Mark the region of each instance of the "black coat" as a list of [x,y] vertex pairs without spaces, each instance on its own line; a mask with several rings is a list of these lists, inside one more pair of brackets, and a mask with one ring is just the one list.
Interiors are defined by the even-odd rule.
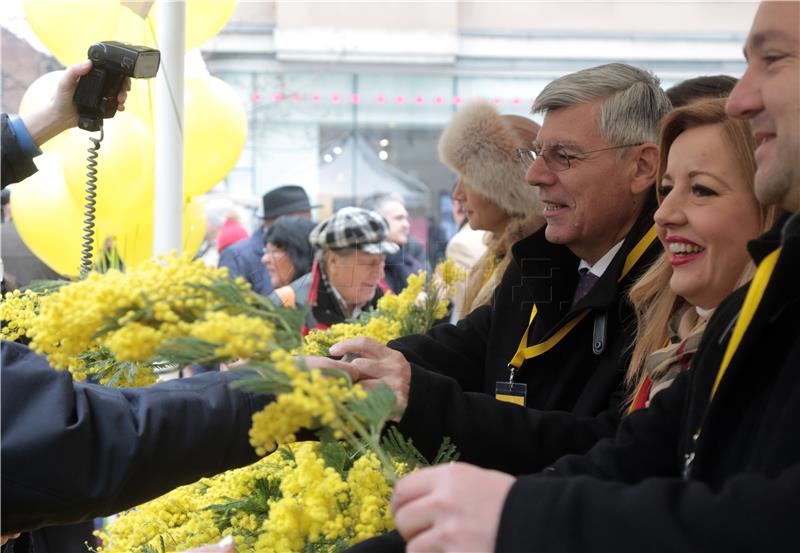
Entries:
[[[512,260],[496,292],[491,306],[479,307],[456,325],[438,325],[425,335],[409,336],[388,344],[403,353],[413,366],[408,406],[398,427],[427,456],[433,456],[445,435],[453,439],[461,454],[461,460],[515,474],[538,471],[564,454],[585,452],[601,438],[613,436],[622,412],[621,404],[626,394],[623,383],[636,321],[626,297],[629,286],[662,250],[656,240],[622,281],[618,282],[626,256],[651,226],[653,202],[648,205],[599,282],[576,306],[571,305],[577,282],[579,260],[567,247],[548,243],[542,229],[512,247]],[[528,344],[539,343],[588,308],[592,311],[558,345],[543,355],[524,363],[516,380],[527,384],[527,409],[494,399],[496,381],[509,381],[508,365],[527,325],[534,300],[539,310]],[[603,325],[601,352],[593,352],[594,332]]]
[[9,184],[23,180],[37,171],[37,167],[33,162],[32,158],[23,151],[11,127],[9,119],[5,113],[0,116],[0,151],[2,159],[2,165],[0,168],[0,176],[3,188]]
[[[566,457],[542,475],[521,478],[512,488],[504,508],[497,540],[497,551],[547,550],[559,551],[797,551],[797,524],[800,508],[800,288],[800,217],[795,216],[784,227],[783,250],[762,300],[730,364],[713,401],[709,404],[710,391],[747,290],[739,290],[721,304],[709,324],[691,370],[677,379],[669,389],[657,395],[650,408],[627,417],[615,439],[601,442],[584,457]],[[750,245],[752,255],[758,262],[779,243],[779,232],[772,232]],[[684,474],[686,456],[692,454],[693,437],[705,416],[690,473]]]
[[67,523],[113,514],[158,496],[176,487],[219,472],[254,462],[258,458],[248,440],[252,414],[265,406],[266,396],[260,398],[229,388],[228,384],[242,374],[216,373],[166,382],[149,388],[115,389],[73,381],[68,371],[58,372],[49,367],[44,358],[17,344],[2,342],[2,475],[0,525],[4,534],[34,529],[45,525]]
[[[416,273],[424,268],[422,261],[424,254],[418,258],[413,255],[411,251],[413,243],[409,241],[405,244],[401,245],[398,251],[394,254],[386,256],[384,269],[385,273],[384,281],[394,293],[398,294],[406,287],[408,276]],[[419,245],[415,241],[413,244]]]

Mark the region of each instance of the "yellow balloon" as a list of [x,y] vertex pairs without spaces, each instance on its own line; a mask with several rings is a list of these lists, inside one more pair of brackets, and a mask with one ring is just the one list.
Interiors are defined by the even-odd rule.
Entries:
[[52,0],[24,0],[25,18],[38,37],[56,58],[67,67],[87,58],[87,50],[92,43],[105,40],[116,40],[122,17],[122,8],[117,0],[56,1]]
[[[186,0],[186,50],[198,47],[220,32],[232,15],[236,6],[236,0]],[[153,23],[153,28],[156,28],[158,19],[157,12],[157,5],[153,4],[148,17]]]
[[[57,88],[58,83],[65,72],[62,70],[44,74],[32,83],[26,91],[21,101],[18,112],[23,117],[46,106],[51,101]],[[51,139],[41,146],[41,149],[46,152],[55,152],[62,151],[66,144],[67,130]]]
[[[137,206],[126,220],[104,221],[101,224],[105,234],[114,238],[119,253],[126,267],[135,267],[144,261],[153,257],[153,228],[154,222],[152,202]],[[184,204],[182,228],[182,252],[188,252],[194,255],[199,248],[205,233],[205,217],[202,200],[194,198]]]
[[[23,241],[38,257],[54,270],[62,275],[77,276],[80,272],[80,264],[84,216],[81,208],[73,202],[67,190],[63,175],[63,159],[61,154],[51,153],[37,157],[36,161],[39,171],[27,179],[14,185],[12,189],[11,211],[13,219]],[[95,257],[103,237],[102,232],[96,228],[93,253]]]
[[184,253],[188,252],[194,256],[198,251],[205,237],[206,227],[206,220],[204,206],[204,201],[199,197],[195,197],[190,199],[184,210],[183,235],[182,241]]
[[[146,202],[152,203],[154,170],[153,163],[153,137],[151,129],[128,111],[115,114],[113,118],[104,120],[104,138],[97,152],[96,180],[97,188],[96,209],[97,217],[103,220],[128,218],[136,215],[130,211],[132,206]],[[72,129],[65,150],[64,174],[71,197],[79,205],[83,203],[86,193],[88,147],[93,146],[89,138],[96,135],[77,129]]]
[[154,104],[155,94],[155,86],[156,79],[131,79],[131,89],[128,94],[125,104],[125,109],[124,113],[136,116],[141,121],[149,128],[153,129]]
[[247,123],[245,110],[242,101],[234,90],[223,81],[214,77],[187,79],[185,83],[184,168],[184,193],[188,196],[200,195],[211,189],[228,174],[237,162],[245,144]]
[[[25,16],[37,36],[61,63],[68,66],[86,58],[88,47],[94,42],[112,40],[147,46],[156,47],[157,11],[157,2],[106,0],[24,0]],[[235,10],[237,0],[188,0],[186,4],[186,50],[192,49],[205,43],[223,28]],[[142,14],[149,5],[149,15]]]

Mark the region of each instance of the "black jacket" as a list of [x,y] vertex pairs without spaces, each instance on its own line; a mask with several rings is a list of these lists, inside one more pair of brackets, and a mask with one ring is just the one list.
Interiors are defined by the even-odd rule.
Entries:
[[[713,401],[709,404],[710,391],[747,289],[739,290],[721,304],[709,324],[691,370],[677,379],[669,389],[657,395],[650,408],[626,417],[615,440],[602,441],[584,457],[566,457],[542,475],[522,478],[512,487],[504,508],[497,540],[497,551],[797,551],[797,523],[800,505],[800,297],[800,217],[795,216],[784,227],[783,250],[760,305],[731,362]],[[780,234],[775,230],[751,245],[750,250],[757,262],[778,245]],[[705,416],[690,472],[684,475],[686,456],[691,455],[693,438]]]
[[[576,306],[571,305],[578,278],[578,259],[567,247],[548,243],[542,229],[513,246],[511,263],[495,293],[492,305],[478,308],[456,325],[438,325],[426,334],[407,337],[388,344],[403,353],[413,366],[408,406],[398,427],[427,455],[432,456],[445,436],[452,437],[461,454],[461,460],[515,474],[538,471],[564,454],[585,452],[601,438],[613,436],[621,415],[621,403],[625,396],[623,377],[629,358],[629,346],[634,336],[635,318],[626,298],[629,286],[662,250],[656,240],[622,281],[617,281],[628,253],[652,225],[654,201],[648,204],[600,281]],[[524,363],[516,380],[527,384],[527,409],[494,399],[496,381],[509,381],[508,362],[512,359],[527,324],[534,301],[539,311],[528,344],[539,343],[588,308],[592,311],[558,345],[543,355]],[[594,352],[595,332],[599,331],[599,352]]]
[[408,276],[416,273],[424,268],[423,263],[411,253],[412,241],[405,244],[401,245],[398,251],[394,254],[386,256],[384,269],[385,273],[384,281],[394,293],[399,294],[406,287]]
[[37,171],[37,167],[33,162],[32,158],[24,153],[10,125],[9,117],[3,113],[0,117],[1,136],[0,137],[0,148],[2,160],[2,165],[0,168],[0,177],[3,188],[9,184],[23,180]]
[[149,388],[115,389],[73,381],[70,374],[53,370],[42,357],[15,343],[2,342],[2,475],[0,525],[4,534],[113,514],[158,496],[176,487],[219,472],[254,462],[258,458],[247,440],[252,415],[266,404],[266,396],[258,398],[229,388],[229,383],[242,374],[216,373],[166,382]]

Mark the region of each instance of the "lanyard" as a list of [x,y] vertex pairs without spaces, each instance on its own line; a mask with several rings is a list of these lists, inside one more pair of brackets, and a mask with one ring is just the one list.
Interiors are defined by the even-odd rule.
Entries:
[[[531,346],[527,346],[529,332],[532,327],[538,311],[537,307],[534,303],[531,313],[529,324],[524,332],[515,355],[509,363],[510,377],[509,381],[513,382],[515,374],[526,360],[542,355],[554,347],[576,326],[588,315],[591,310],[587,309],[579,315],[571,320],[546,340]],[[656,229],[653,225],[631,251],[626,258],[623,269],[618,281],[623,280],[640,259],[645,252],[656,239]]]
[[779,247],[765,258],[759,265],[749,288],[717,374],[710,395],[710,400],[713,400],[724,375],[759,305],[776,264],[782,248]]
[[763,259],[757,269],[754,277],[750,285],[718,371],[710,393],[710,399],[697,431],[692,436],[692,440],[688,450],[684,455],[683,480],[690,479],[698,442],[713,399],[732,359],[758,307],[777,262],[781,249],[780,247]]

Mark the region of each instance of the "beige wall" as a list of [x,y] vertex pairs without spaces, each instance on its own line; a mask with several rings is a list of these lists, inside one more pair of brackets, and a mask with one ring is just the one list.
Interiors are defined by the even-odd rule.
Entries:
[[270,1],[256,1],[240,0],[238,3],[234,13],[228,24],[239,25],[271,25],[275,23],[276,19],[276,2]]
[[276,6],[276,23],[283,27],[323,27],[409,29],[444,30],[455,29],[458,19],[458,4],[450,2],[428,2],[420,3],[375,1],[371,2],[307,2],[277,1]]
[[464,29],[533,31],[537,30],[593,32],[603,33],[614,32],[633,32],[674,34],[693,33],[746,33],[757,7],[757,2],[667,2],[663,1],[611,2],[485,2],[459,2],[459,28]]
[[686,2],[669,1],[607,2],[502,1],[452,2],[393,2],[377,0],[356,2],[322,2],[241,0],[230,23],[237,24],[264,24],[291,27],[390,28],[394,29],[526,31],[562,31],[607,33],[612,32],[633,32],[674,34],[693,33],[746,33],[758,2],[714,2],[708,1]]

